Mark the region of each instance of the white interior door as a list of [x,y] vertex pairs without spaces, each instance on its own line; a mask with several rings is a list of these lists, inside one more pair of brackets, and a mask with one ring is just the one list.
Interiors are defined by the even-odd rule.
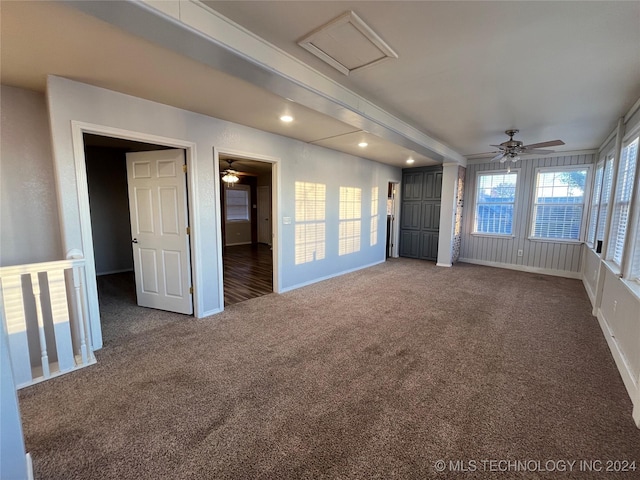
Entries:
[[186,314],[193,314],[192,295],[190,291],[191,283],[189,237],[187,233],[188,219],[187,204],[186,175],[183,169],[185,162],[184,151],[177,149],[127,153],[127,173],[136,289],[138,305],[163,310]]
[[258,242],[271,245],[272,241],[271,224],[271,190],[269,186],[259,186],[257,189],[257,211],[258,223],[257,227],[258,231]]

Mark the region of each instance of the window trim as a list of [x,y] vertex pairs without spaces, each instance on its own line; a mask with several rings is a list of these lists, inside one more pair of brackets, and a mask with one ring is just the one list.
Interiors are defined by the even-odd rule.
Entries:
[[[515,231],[517,215],[520,201],[521,177],[521,167],[516,168],[511,168],[510,171],[506,168],[502,168],[497,170],[483,170],[475,172],[475,180],[473,196],[473,215],[472,220],[473,224],[473,228],[470,234],[476,236],[499,238],[515,238],[516,236]],[[481,232],[477,231],[477,214],[479,177],[485,175],[500,175],[512,174],[516,174],[514,208],[512,222],[513,227],[511,233],[505,234]]]
[[[637,133],[625,136],[620,151],[619,160],[615,174],[615,188],[612,189],[612,195],[611,202],[612,204],[610,226],[608,234],[608,242],[606,255],[604,256],[605,260],[609,262],[618,269],[618,274],[623,275],[626,269],[629,274],[627,266],[630,254],[629,249],[629,239],[633,234],[633,208],[634,200],[637,196],[636,186],[640,172],[639,166],[640,152],[640,135]],[[619,263],[614,259],[615,255],[615,243],[617,243],[617,237],[619,232],[615,232],[615,239],[613,230],[616,208],[618,203],[617,196],[620,186],[619,180],[624,150],[629,146],[637,141],[636,156],[634,170],[634,174],[631,183],[631,188],[630,197],[628,200],[628,213],[629,217],[625,230],[625,234]]]
[[[606,155],[604,155],[596,162],[592,182],[592,190],[593,194],[589,202],[589,207],[587,217],[587,222],[585,234],[586,237],[585,242],[591,249],[595,250],[597,243],[597,233],[600,215],[601,211],[600,207],[604,185],[606,164]],[[601,171],[600,180],[598,183],[598,171]],[[593,235],[590,231],[593,225]],[[596,192],[598,192],[597,199],[596,196]]]
[[[596,227],[594,246],[594,250],[596,249],[599,238],[600,227],[602,223],[602,215],[604,212],[604,223],[602,226],[602,237],[603,247],[608,247],[608,236],[607,223],[611,214],[610,207],[611,204],[617,170],[617,165],[615,152],[615,148],[613,148],[604,155],[604,168],[603,173],[601,194],[599,203],[598,220]],[[604,205],[605,208],[603,210],[603,196],[605,191],[607,167],[611,166],[611,180],[608,193],[608,200]],[[602,259],[606,258],[606,248],[603,248],[601,252],[598,254]]]
[[[593,164],[577,164],[572,165],[545,167],[537,167],[534,169],[533,182],[531,186],[531,202],[529,218],[528,239],[530,241],[550,243],[573,244],[578,244],[585,243],[585,238],[588,227],[588,216],[589,206],[587,203],[590,198],[592,179],[592,170]],[[540,237],[534,236],[534,219],[536,211],[536,189],[538,181],[538,176],[540,172],[563,172],[573,170],[583,170],[587,169],[582,206],[582,212],[580,224],[580,231],[578,239],[559,239]]]

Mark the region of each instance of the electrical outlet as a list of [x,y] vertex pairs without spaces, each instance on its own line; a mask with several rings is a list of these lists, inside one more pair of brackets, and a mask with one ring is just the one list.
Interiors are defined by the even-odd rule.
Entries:
[[523,250],[521,249],[519,249],[517,253],[518,258],[519,257],[523,257]]
[[617,300],[614,300],[613,305],[613,311],[615,314],[617,307]]

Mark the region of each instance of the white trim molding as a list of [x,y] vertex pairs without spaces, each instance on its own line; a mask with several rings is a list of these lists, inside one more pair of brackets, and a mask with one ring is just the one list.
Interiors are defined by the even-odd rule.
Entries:
[[511,264],[466,258],[460,258],[459,262],[507,269],[533,273],[576,279],[582,279],[582,273],[569,271],[548,269],[544,268],[532,267],[524,265]]

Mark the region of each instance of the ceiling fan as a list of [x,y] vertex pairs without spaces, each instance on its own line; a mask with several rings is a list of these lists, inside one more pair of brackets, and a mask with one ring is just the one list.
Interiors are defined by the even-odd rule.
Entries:
[[555,140],[526,145],[519,141],[512,138],[519,132],[518,128],[504,131],[510,137],[509,140],[497,145],[490,145],[499,149],[496,151],[470,155],[467,157],[486,157],[490,155],[495,155],[490,161],[500,161],[500,163],[504,163],[508,161],[515,162],[523,155],[540,154],[544,155],[555,152],[552,150],[540,150],[540,148],[564,145],[565,143],[561,140]]
[[242,172],[232,169],[232,164],[235,160],[225,159],[228,164],[227,170],[221,171],[222,179],[225,183],[232,184],[238,182],[241,176],[258,176],[255,174],[246,172]]

